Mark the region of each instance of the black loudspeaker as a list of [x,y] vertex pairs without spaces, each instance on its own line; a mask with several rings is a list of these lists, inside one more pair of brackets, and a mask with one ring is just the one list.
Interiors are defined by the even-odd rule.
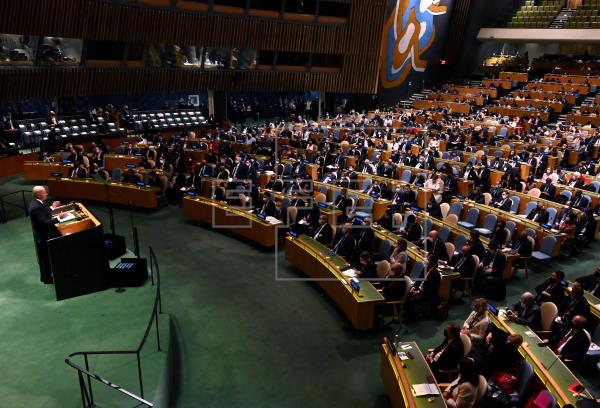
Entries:
[[143,258],[122,258],[118,265],[110,270],[110,283],[112,287],[135,287],[142,286],[148,278],[147,260]]
[[104,234],[104,243],[106,250],[107,255],[109,260],[115,259],[126,254],[126,244],[125,239],[123,236],[112,234]]

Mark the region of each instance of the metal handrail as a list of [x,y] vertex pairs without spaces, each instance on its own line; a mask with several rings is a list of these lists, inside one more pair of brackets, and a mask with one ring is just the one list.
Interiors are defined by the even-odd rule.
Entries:
[[[146,342],[153,324],[154,323],[156,327],[157,345],[157,350],[161,352],[158,319],[158,314],[162,314],[162,303],[160,291],[160,275],[159,266],[154,251],[150,245],[149,249],[150,269],[151,282],[152,286],[156,286],[156,292],[150,317],[142,338],[135,350],[86,351],[80,351],[69,354],[65,361],[66,364],[77,370],[80,384],[80,390],[84,407],[94,407],[94,400],[91,380],[94,379],[123,393],[152,408],[153,405],[144,400],[144,396],[143,379],[141,365],[141,352]],[[138,371],[138,377],[140,389],[140,397],[104,379],[91,371],[88,356],[93,355],[135,355]],[[85,368],[84,368],[71,361],[71,358],[76,356],[84,356]],[[87,377],[87,384],[83,377]]]
[[[23,209],[26,217],[29,216],[28,208],[26,202],[25,193],[30,193],[30,191],[24,190],[18,190],[0,196],[0,223],[7,223],[6,207],[4,206],[9,205]],[[22,207],[16,204],[9,202],[5,202],[5,197],[6,197],[20,193],[22,197],[23,205]]]
[[[93,373],[74,363],[67,359],[65,361],[68,365],[77,370],[80,378],[80,383],[83,379],[83,374],[98,381],[105,385],[110,387],[123,394],[149,407],[154,407],[153,403],[150,402],[128,391],[122,387]],[[89,396],[86,393],[86,397],[84,397],[84,404],[87,402],[89,406],[92,402],[89,400]],[[84,392],[84,389],[82,389],[82,396]]]

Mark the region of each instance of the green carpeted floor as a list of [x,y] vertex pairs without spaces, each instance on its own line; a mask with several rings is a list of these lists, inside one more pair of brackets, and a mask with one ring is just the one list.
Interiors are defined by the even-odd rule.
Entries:
[[[335,305],[312,283],[275,280],[275,266],[277,262],[280,275],[304,277],[283,259],[280,253],[266,252],[226,233],[185,222],[178,207],[164,207],[153,211],[134,211],[131,215],[124,208],[116,211],[118,233],[126,235],[130,246],[129,226],[132,218],[140,233],[142,248],[152,244],[161,262],[164,306],[175,322],[180,353],[178,386],[173,407],[221,407],[225,406],[298,407],[304,406],[387,407],[389,403],[379,376],[379,342],[382,336],[390,334],[389,330],[366,333],[355,332]],[[0,225],[1,242],[21,241],[15,246],[27,248],[8,252],[16,264],[33,254],[27,222],[10,221],[8,233],[5,225]],[[598,262],[599,242],[577,259],[559,259],[552,266],[564,269],[569,279],[592,272]],[[423,321],[408,325],[404,339],[416,340],[424,348],[439,344],[445,323]],[[507,303],[515,302],[522,291],[531,289],[547,276],[547,270],[509,283]],[[470,310],[469,302],[457,299],[451,308],[448,321],[462,322]],[[5,179],[0,192],[23,187],[19,177]],[[100,205],[89,206],[108,226],[106,208]],[[36,329],[19,327],[17,316],[12,316],[11,330],[24,331]],[[47,290],[40,286],[31,296],[33,301]],[[600,384],[584,381],[599,394]],[[35,337],[40,340],[45,336],[41,333]],[[37,272],[27,271],[35,277]]]

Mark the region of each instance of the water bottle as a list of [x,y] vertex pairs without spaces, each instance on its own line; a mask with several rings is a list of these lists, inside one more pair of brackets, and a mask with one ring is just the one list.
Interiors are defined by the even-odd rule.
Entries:
[[394,337],[393,344],[396,349],[397,350],[398,350],[399,344],[399,337],[397,333]]

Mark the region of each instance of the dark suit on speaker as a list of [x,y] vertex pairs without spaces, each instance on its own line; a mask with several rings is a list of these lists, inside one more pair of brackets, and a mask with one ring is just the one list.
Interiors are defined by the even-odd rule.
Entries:
[[47,239],[57,236],[57,232],[54,224],[59,222],[58,218],[52,216],[52,211],[50,207],[41,201],[34,199],[29,203],[29,211],[33,232],[40,271],[40,278],[42,282],[51,282],[52,278],[52,274],[47,244]]

